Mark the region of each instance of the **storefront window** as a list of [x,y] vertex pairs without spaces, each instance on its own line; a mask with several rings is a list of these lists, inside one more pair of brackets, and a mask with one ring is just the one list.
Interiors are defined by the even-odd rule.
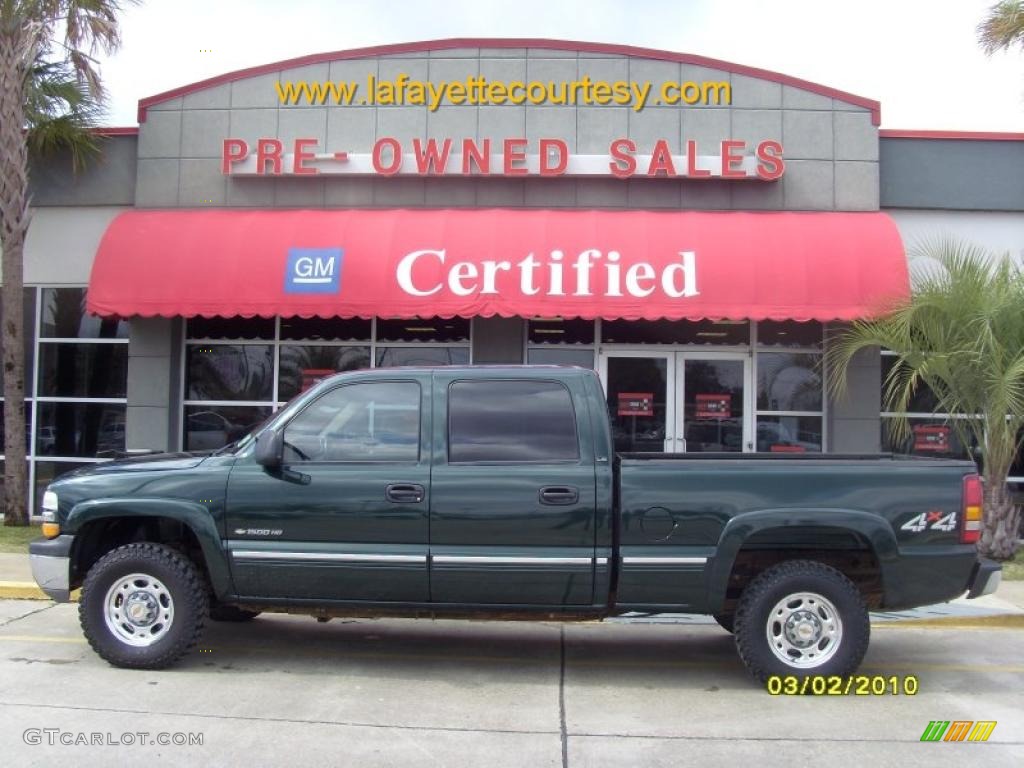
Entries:
[[[90,316],[86,310],[86,289],[82,287],[39,288],[27,287],[24,294],[26,451],[28,455],[29,487],[29,509],[38,514],[42,488],[56,476],[70,470],[112,457],[125,449],[128,342],[129,326],[128,321]],[[3,400],[0,392],[0,419],[2,423]],[[0,422],[0,442],[3,438],[3,428]],[[4,380],[0,369],[0,386]]]
[[77,402],[56,402],[42,401],[37,404],[37,443],[36,452],[38,456],[101,457],[112,458],[114,453],[125,450],[126,405],[122,404]]
[[224,318],[220,317],[208,318],[196,317],[186,320],[186,337],[190,339],[211,340],[273,340],[275,336],[275,320],[271,318],[242,318],[238,317]]
[[370,341],[372,337],[372,321],[368,319],[354,318],[350,319],[332,318],[304,318],[293,317],[281,319],[281,340],[309,340],[346,342],[351,341]]
[[182,444],[186,450],[216,449],[250,431],[284,403],[337,372],[387,366],[468,364],[470,360],[470,320],[462,318],[423,318],[400,320],[286,317],[277,319],[203,318],[187,320],[185,348],[185,392],[182,428]]
[[126,398],[128,344],[90,344],[59,342],[42,342],[39,346],[39,381],[38,394],[42,396],[88,398]]
[[86,312],[86,288],[46,288],[42,290],[40,336],[44,338],[75,339],[128,339],[128,322],[114,318],[103,318],[90,315]]
[[595,337],[595,322],[591,320],[554,318],[536,318],[528,321],[528,341],[530,345],[545,345],[552,344],[593,345]]
[[783,411],[821,411],[823,398],[820,355],[798,353],[758,352],[757,359],[758,386],[757,393],[757,406],[759,410],[776,412]]
[[[939,407],[938,397],[922,382],[915,390],[908,404],[906,412],[927,414],[934,413]],[[883,403],[883,410],[885,407],[885,395],[888,378],[901,364],[898,357],[891,353],[883,350],[881,360],[881,388]]]
[[314,346],[282,345],[280,351],[278,400],[286,401],[309,388],[323,378],[337,372],[356,370],[371,367],[370,346]]
[[785,453],[820,452],[824,450],[824,394],[822,340],[822,324],[814,322],[777,321],[759,321],[756,326],[756,420],[754,444],[756,452]]
[[188,344],[186,348],[186,397],[190,400],[230,401],[234,400],[269,401],[273,396],[273,349],[271,345],[257,344]]
[[428,347],[403,346],[399,347],[378,347],[376,351],[376,367],[411,366],[461,365],[469,363],[469,347]]
[[[110,458],[125,450],[128,343],[129,323],[115,318],[100,318],[86,313],[86,288],[44,288],[39,291],[39,306],[38,378],[34,407],[35,455],[68,459],[67,465],[77,464],[71,459]],[[63,472],[63,461],[52,461],[55,471]]]
[[607,320],[601,322],[601,338],[603,343],[630,344],[690,344],[723,345],[750,344],[750,323],[746,321],[690,321]]
[[595,321],[591,320],[558,318],[535,318],[527,321],[527,341],[526,362],[530,364],[576,366],[593,369],[596,363],[595,338]]
[[195,451],[214,450],[242,437],[268,418],[272,412],[271,406],[200,406],[186,406],[184,410],[184,425],[183,446],[185,450]]
[[575,366],[593,369],[595,364],[595,354],[593,349],[582,349],[570,347],[544,346],[529,349],[527,355],[527,363],[541,365]]
[[390,320],[378,319],[376,326],[376,342],[424,342],[443,343],[468,342],[470,337],[470,320],[465,318],[456,318],[446,319],[434,317],[435,318],[419,318],[408,320]]
[[776,346],[820,348],[823,340],[823,327],[821,323],[816,321],[801,322],[795,321],[775,321],[768,320],[757,322],[757,337],[759,346]]
[[967,459],[972,457],[973,451],[970,445],[965,445],[948,417],[942,416],[920,417],[908,417],[909,430],[902,434],[897,434],[897,418],[889,414],[881,419],[881,438],[882,450],[886,452],[924,456]]
[[823,447],[822,416],[765,416],[761,415],[757,417],[756,448],[757,452],[788,452],[792,453],[821,452]]

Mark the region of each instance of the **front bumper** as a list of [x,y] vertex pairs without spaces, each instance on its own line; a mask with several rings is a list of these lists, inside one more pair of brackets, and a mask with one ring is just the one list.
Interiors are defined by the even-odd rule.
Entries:
[[968,591],[967,598],[973,598],[994,593],[1001,582],[1001,564],[991,560],[982,558],[977,561],[972,571],[967,587]]
[[62,535],[52,539],[36,539],[29,544],[30,563],[34,579],[42,591],[57,602],[68,602],[70,598],[70,552],[74,537],[70,535]]

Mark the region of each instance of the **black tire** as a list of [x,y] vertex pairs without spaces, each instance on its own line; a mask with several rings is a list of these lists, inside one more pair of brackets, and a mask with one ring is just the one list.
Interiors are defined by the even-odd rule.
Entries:
[[240,623],[250,621],[260,615],[260,611],[252,611],[240,608],[236,606],[226,604],[211,602],[209,612],[209,616],[212,621],[235,623]]
[[[79,617],[84,634],[95,652],[113,666],[136,669],[161,669],[170,666],[196,645],[202,634],[209,608],[206,582],[195,564],[179,552],[167,546],[151,543],[134,543],[119,547],[107,553],[90,568],[83,585],[79,606]],[[134,574],[145,576],[135,586],[155,585],[162,596],[149,603],[156,608],[156,620],[137,631],[151,635],[151,642],[147,645],[134,645],[120,637],[106,619],[108,594],[120,580]],[[125,621],[113,622],[118,633],[131,634],[137,626]],[[124,586],[128,598],[114,594],[112,598],[126,605],[132,598],[131,587]],[[159,620],[170,617],[165,625]]]
[[730,613],[714,614],[713,616],[714,620],[718,623],[721,628],[730,633],[734,633],[735,615]]
[[[739,655],[751,674],[762,683],[771,676],[846,676],[854,673],[865,655],[870,637],[870,623],[867,609],[858,588],[838,570],[818,562],[797,560],[781,563],[763,572],[748,585],[741,596],[735,618],[735,636]],[[795,597],[800,592],[815,596],[806,600],[797,599],[780,610],[789,612],[770,619],[771,614],[788,595]],[[787,636],[782,616],[793,618],[793,632]],[[807,648],[796,648],[799,642],[812,642]],[[769,641],[769,623],[773,634],[778,640]],[[798,636],[801,629],[808,633],[807,640]]]

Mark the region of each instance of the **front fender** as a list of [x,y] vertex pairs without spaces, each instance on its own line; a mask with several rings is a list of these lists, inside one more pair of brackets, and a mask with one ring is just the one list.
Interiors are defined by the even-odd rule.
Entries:
[[744,513],[729,520],[724,529],[707,574],[707,599],[710,613],[720,612],[724,606],[729,578],[738,554],[744,543],[756,533],[772,528],[823,527],[856,533],[868,542],[880,566],[883,592],[885,592],[899,557],[897,542],[891,527],[887,521],[873,514],[858,510],[838,509],[771,509]]
[[232,593],[232,584],[226,556],[217,527],[207,507],[183,500],[153,499],[132,497],[87,500],[76,504],[70,512],[65,523],[62,527],[65,533],[76,534],[87,524],[103,519],[115,518],[140,518],[159,517],[175,520],[187,526],[196,537],[202,550],[212,589],[217,599]]

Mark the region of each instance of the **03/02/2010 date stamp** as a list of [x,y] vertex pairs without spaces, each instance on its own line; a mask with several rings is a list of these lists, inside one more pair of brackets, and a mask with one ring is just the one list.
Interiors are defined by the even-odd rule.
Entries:
[[916,695],[919,688],[919,681],[916,675],[893,675],[889,676],[875,675],[835,676],[784,676],[774,675],[767,678],[766,687],[769,695],[818,695],[841,696],[849,695],[868,696],[901,695]]

